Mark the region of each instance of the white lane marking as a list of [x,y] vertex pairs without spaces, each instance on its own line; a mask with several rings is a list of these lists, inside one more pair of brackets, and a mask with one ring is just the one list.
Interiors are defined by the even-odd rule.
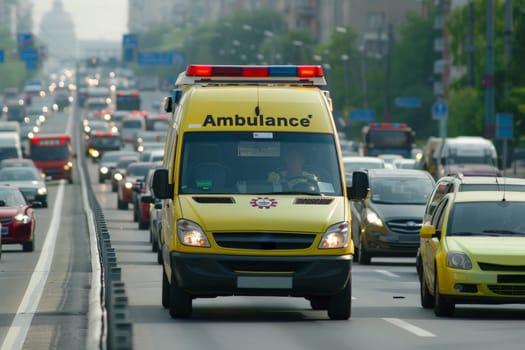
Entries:
[[375,271],[381,274],[385,275],[389,277],[396,277],[394,278],[400,277],[400,276],[396,274],[386,270],[378,270],[380,269],[376,270]]
[[400,319],[394,318],[381,318],[384,320],[388,322],[409,332],[421,337],[435,337],[436,335],[423,329]]
[[62,210],[64,191],[64,180],[60,180],[56,198],[53,210],[52,219],[36,266],[30,280],[24,296],[2,345],[1,350],[9,350],[22,349],[34,315],[36,311],[44,289],[49,273],[55,250],[60,217]]

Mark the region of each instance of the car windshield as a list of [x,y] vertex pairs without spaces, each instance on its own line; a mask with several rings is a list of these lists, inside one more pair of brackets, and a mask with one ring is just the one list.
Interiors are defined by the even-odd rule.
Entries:
[[128,176],[140,177],[144,177],[147,175],[148,171],[150,168],[150,166],[133,166],[128,168],[127,173]]
[[8,188],[0,188],[0,206],[22,206],[26,205],[26,201],[21,192],[17,189],[13,188],[14,189]]
[[413,204],[420,205],[425,204],[433,189],[434,185],[431,179],[426,177],[404,177],[401,175],[397,177],[373,177],[370,182],[371,194],[371,201],[375,203],[392,204]]
[[510,235],[511,236],[517,235],[521,236],[525,235],[525,221],[523,214],[525,211],[525,202],[520,202],[499,201],[497,202],[478,202],[456,203],[452,209],[447,232],[447,236],[473,235],[492,236]]
[[[199,133],[185,133],[183,145],[181,180],[179,184],[181,193],[230,193],[342,195],[342,181],[340,173],[337,149],[333,135],[327,134],[282,132],[278,133],[234,132]],[[288,155],[293,149],[299,154],[302,170],[299,175],[291,176],[292,171],[287,170]]]
[[41,176],[31,168],[7,168],[0,170],[0,181],[34,181],[36,180],[41,181]]

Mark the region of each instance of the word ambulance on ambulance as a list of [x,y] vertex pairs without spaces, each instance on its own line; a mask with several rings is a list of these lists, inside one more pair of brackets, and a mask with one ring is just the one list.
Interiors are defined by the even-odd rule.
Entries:
[[45,175],[47,179],[52,180],[64,179],[73,184],[73,165],[75,156],[72,143],[72,137],[68,134],[40,134],[30,139],[29,145],[29,155],[35,164]]
[[[165,147],[163,168],[156,170],[153,180],[153,190],[156,197],[162,199],[162,226],[160,252],[163,268],[162,303],[173,319],[191,317],[193,299],[236,295],[253,296],[285,296],[307,298],[314,310],[326,310],[330,319],[341,320],[351,317],[351,267],[354,248],[350,231],[349,191],[346,187],[337,132],[328,95],[321,87],[326,84],[321,66],[218,66],[190,65],[179,75],[173,95],[165,99],[165,110],[172,113]],[[295,175],[285,164],[292,152],[299,154],[302,170]],[[352,199],[365,198],[366,192],[352,194]]]

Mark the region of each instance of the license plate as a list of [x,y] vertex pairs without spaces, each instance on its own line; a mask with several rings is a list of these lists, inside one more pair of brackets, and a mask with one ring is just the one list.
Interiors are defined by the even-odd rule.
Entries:
[[292,277],[261,276],[237,276],[237,288],[268,289],[292,289]]
[[8,234],[8,227],[3,227],[2,226],[1,231],[2,236],[4,236]]

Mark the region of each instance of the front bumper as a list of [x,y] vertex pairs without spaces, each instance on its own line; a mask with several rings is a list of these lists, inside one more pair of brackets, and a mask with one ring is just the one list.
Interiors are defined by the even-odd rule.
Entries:
[[341,256],[275,257],[214,255],[210,254],[183,254],[171,251],[170,256],[171,265],[178,285],[192,295],[205,297],[239,295],[262,296],[292,296],[297,297],[320,296],[328,296],[336,294],[344,288],[351,277],[352,255]]

